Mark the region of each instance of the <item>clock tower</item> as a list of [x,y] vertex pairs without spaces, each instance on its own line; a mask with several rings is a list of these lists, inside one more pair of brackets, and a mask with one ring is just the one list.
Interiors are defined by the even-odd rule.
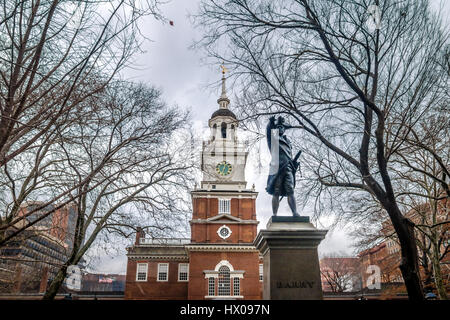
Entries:
[[228,108],[230,101],[226,95],[225,80],[225,75],[222,78],[222,93],[218,101],[219,109],[214,112],[208,122],[210,130],[210,136],[208,140],[203,142],[201,158],[201,165],[203,176],[201,183],[201,188],[209,190],[232,190],[237,191],[246,189],[245,172],[245,167],[248,153],[245,149],[243,145],[238,139],[237,131],[239,124],[234,113]]
[[202,178],[200,186],[191,191],[192,203],[191,235],[189,239],[157,238],[146,237],[142,229],[137,232],[135,244],[127,249],[128,262],[125,299],[187,299],[191,300],[216,299],[261,299],[263,279],[262,261],[259,251],[253,244],[257,231],[256,207],[255,203],[258,193],[252,188],[248,190],[245,178],[245,168],[248,154],[243,144],[239,141],[237,131],[239,123],[235,115],[229,108],[230,101],[226,95],[225,69],[222,65],[223,70],[221,95],[218,100],[219,107],[211,116],[209,120],[210,136],[203,144],[201,156]]
[[[245,179],[245,170],[248,152],[238,138],[238,132],[239,122],[234,114],[229,108],[230,100],[227,98],[224,67],[223,69],[221,94],[218,100],[219,107],[211,116],[208,122],[210,133],[209,138],[203,142],[201,158],[202,180],[198,189],[192,191],[193,213],[191,223],[191,243],[185,247],[189,253],[190,269],[190,282],[188,295],[189,299],[216,299],[224,298],[247,299],[260,299],[261,291],[259,251],[252,245],[257,233],[257,224],[255,203],[257,194],[254,189],[247,189],[247,183]],[[201,286],[202,290],[195,289]]]

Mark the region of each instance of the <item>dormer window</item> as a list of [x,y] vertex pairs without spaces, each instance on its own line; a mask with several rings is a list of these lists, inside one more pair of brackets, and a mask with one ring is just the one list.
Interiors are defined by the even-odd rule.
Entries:
[[231,200],[227,199],[219,199],[219,208],[218,213],[221,214],[230,214],[230,206]]

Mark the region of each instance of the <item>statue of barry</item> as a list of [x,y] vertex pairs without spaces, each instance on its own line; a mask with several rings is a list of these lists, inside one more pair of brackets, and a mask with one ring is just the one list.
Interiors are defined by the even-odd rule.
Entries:
[[295,173],[299,165],[298,159],[302,151],[298,152],[294,158],[292,158],[292,146],[290,141],[284,134],[286,130],[293,127],[285,123],[285,119],[281,116],[276,120],[276,116],[272,116],[269,120],[266,130],[266,135],[269,149],[271,153],[271,160],[269,173],[266,190],[270,194],[272,195],[272,207],[273,215],[276,216],[278,211],[280,201],[283,197],[287,197],[288,203],[294,217],[298,217],[300,216],[297,211],[294,194],[294,190],[296,182],[295,177]]

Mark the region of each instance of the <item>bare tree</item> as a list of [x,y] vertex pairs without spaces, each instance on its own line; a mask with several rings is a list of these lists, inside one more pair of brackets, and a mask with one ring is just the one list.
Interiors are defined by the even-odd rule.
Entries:
[[[423,295],[418,266],[418,257],[414,232],[414,223],[402,215],[393,183],[396,173],[391,164],[396,153],[413,134],[410,129],[416,127],[419,119],[427,118],[435,105],[442,105],[446,98],[442,84],[448,84],[448,74],[443,67],[443,51],[448,39],[439,18],[430,11],[428,1],[348,1],[344,0],[314,1],[305,0],[267,1],[239,0],[223,1],[203,1],[197,22],[204,30],[205,36],[199,44],[211,57],[220,59],[234,69],[235,84],[242,88],[239,104],[241,117],[248,122],[256,121],[261,117],[274,114],[285,114],[293,126],[302,130],[293,134],[297,143],[304,151],[304,175],[311,178],[302,183],[304,196],[315,196],[318,206],[328,202],[333,212],[340,211],[345,213],[342,217],[351,215],[350,205],[342,201],[343,197],[351,198],[365,192],[378,201],[388,214],[401,245],[402,260],[400,266],[410,299],[423,300]],[[376,12],[369,13],[368,9],[373,4]]]
[[[415,223],[417,245],[419,252],[419,262],[425,274],[424,284],[428,285],[434,281],[438,292],[441,299],[447,299],[446,291],[441,270],[441,265],[449,251],[448,238],[449,219],[448,186],[448,173],[450,154],[450,138],[449,131],[450,119],[446,110],[447,106],[443,104],[433,106],[427,118],[418,120],[418,125],[408,130],[411,134],[402,137],[403,143],[392,157],[391,170],[395,172],[393,183],[397,191],[396,196],[398,204],[404,215]],[[396,235],[391,226],[380,228],[375,227],[369,232],[366,223],[358,226],[366,230],[357,230],[355,234],[360,245],[365,242],[370,245],[388,238],[398,242]],[[361,207],[373,206],[378,211],[376,220],[383,221],[389,218],[382,209],[381,205],[372,199],[365,199],[366,203]],[[395,132],[389,132],[389,136],[394,136]]]
[[[5,243],[4,231],[27,217],[16,216],[20,206],[31,197],[48,187],[48,177],[54,175],[50,167],[62,162],[55,147],[61,138],[61,132],[67,131],[72,125],[84,120],[87,114],[98,111],[80,104],[101,91],[130,60],[133,54],[137,52],[142,38],[139,31],[139,21],[142,17],[150,15],[158,19],[162,18],[158,12],[158,0],[151,0],[139,2],[124,0],[98,1],[76,1],[48,0],[36,1],[1,1],[0,10],[0,192],[2,201],[0,215],[0,244]],[[59,192],[54,187],[50,198],[40,197],[44,204],[29,215],[41,210],[51,203],[59,202],[61,206],[73,200],[68,195],[78,187],[74,186],[69,191]]]
[[[88,181],[72,193],[77,207],[77,218],[74,235],[74,245],[65,264],[63,265],[47,290],[44,299],[53,299],[65,278],[68,266],[77,264],[97,239],[115,235],[130,236],[137,227],[142,227],[154,235],[184,233],[187,228],[187,212],[185,195],[188,187],[192,184],[190,180],[193,163],[191,157],[189,139],[174,141],[177,131],[188,126],[188,115],[175,108],[169,108],[160,99],[160,93],[156,90],[145,86],[120,82],[109,85],[104,93],[95,101],[90,102],[103,106],[98,117],[80,124],[66,144],[61,141],[61,147],[67,156],[67,161],[76,183],[88,176]],[[59,186],[63,188],[64,184],[60,182]]]
[[361,272],[358,258],[350,258],[340,254],[330,254],[320,259],[320,270],[322,276],[333,293],[339,293],[353,291],[360,289],[361,277]]

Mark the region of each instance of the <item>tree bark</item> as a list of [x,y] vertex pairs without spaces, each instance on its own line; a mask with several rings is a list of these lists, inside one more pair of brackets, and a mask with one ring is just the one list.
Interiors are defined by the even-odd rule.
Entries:
[[440,258],[439,260],[440,255],[439,248],[435,243],[433,243],[432,248],[432,253],[431,257],[434,280],[438,293],[440,299],[443,300],[448,300],[446,289],[443,282],[440,264]]
[[67,264],[60,268],[60,269],[48,288],[43,297],[43,300],[53,300],[55,297],[59,289],[63,283],[66,276],[67,272],[68,265]]
[[395,218],[391,218],[394,227],[397,233],[401,246],[401,252],[402,256],[400,266],[399,266],[403,277],[408,294],[409,300],[414,301],[420,301],[424,300],[424,296],[421,279],[420,280],[418,255],[416,241],[414,231],[414,224],[408,219],[402,216],[399,210]]

